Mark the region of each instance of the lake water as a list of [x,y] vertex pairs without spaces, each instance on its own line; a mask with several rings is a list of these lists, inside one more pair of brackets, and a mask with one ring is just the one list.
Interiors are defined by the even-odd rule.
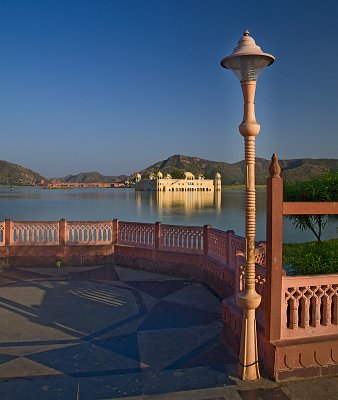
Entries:
[[[245,191],[239,190],[228,190],[216,193],[197,192],[136,192],[132,189],[109,189],[91,188],[50,190],[33,187],[0,187],[0,220],[6,219],[19,220],[58,220],[62,218],[69,220],[111,220],[115,218],[120,220],[142,222],[158,222],[188,225],[199,225],[210,224],[214,227],[224,230],[232,229],[239,235],[244,236]],[[265,190],[257,190],[257,240],[265,240],[265,229],[266,219],[265,210],[266,194]],[[289,220],[285,219],[284,224],[284,242],[294,242],[314,240],[314,236],[308,232],[300,232],[294,229]],[[336,229],[338,224],[338,219],[331,219],[324,231],[324,238],[333,238],[337,237]]]

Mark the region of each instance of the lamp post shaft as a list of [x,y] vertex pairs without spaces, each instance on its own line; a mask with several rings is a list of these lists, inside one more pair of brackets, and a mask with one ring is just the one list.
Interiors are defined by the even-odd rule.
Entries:
[[254,380],[260,377],[258,361],[257,338],[255,310],[259,305],[262,297],[255,291],[255,240],[256,218],[255,168],[255,137],[260,132],[260,127],[255,118],[254,101],[256,85],[256,81],[242,81],[241,83],[244,101],[244,110],[243,121],[239,128],[240,132],[244,138],[245,150],[246,178],[246,200],[245,221],[246,243],[245,285],[245,289],[239,293],[238,298],[239,302],[243,309],[243,316],[241,342],[238,371],[240,377],[244,380]]
[[255,291],[255,237],[256,215],[255,172],[255,138],[260,131],[260,127],[255,118],[254,102],[256,86],[256,82],[261,71],[266,67],[274,63],[275,59],[273,55],[263,52],[251,36],[249,31],[246,30],[238,43],[238,45],[229,56],[224,57],[221,61],[221,66],[234,72],[239,79],[241,83],[244,101],[244,113],[243,120],[239,128],[241,134],[244,138],[245,148],[246,180],[246,202],[245,221],[246,243],[245,284],[245,289],[238,294],[238,302],[241,306],[243,311],[243,316],[241,342],[239,361],[239,376],[244,380],[254,380],[260,377],[258,362],[257,337],[255,311],[258,307],[261,301],[261,296]]

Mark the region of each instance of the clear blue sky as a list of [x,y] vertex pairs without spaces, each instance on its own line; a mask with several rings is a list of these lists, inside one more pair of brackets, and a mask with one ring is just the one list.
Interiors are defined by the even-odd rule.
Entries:
[[338,158],[338,27],[338,2],[322,0],[251,1],[201,0],[0,0],[0,159],[21,164],[48,177],[59,177],[68,174],[95,170],[106,175],[128,174],[142,169],[150,164],[174,154],[184,154],[218,161],[235,162],[243,159],[243,143],[237,128],[242,118],[242,100],[240,86],[235,75],[219,66],[219,61],[233,50],[245,29],[249,29],[262,50],[276,55],[276,63],[261,73],[256,94],[256,116],[262,127],[256,143],[256,156],[268,158],[276,151],[282,159],[309,157],[318,158]]

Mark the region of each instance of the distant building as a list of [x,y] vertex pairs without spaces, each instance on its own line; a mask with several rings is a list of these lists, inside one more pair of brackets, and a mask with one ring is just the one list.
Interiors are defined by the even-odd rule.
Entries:
[[184,172],[184,179],[174,179],[168,174],[165,176],[159,171],[156,176],[153,172],[147,178],[143,179],[140,173],[136,174],[135,190],[140,191],[160,191],[164,192],[177,191],[201,191],[212,192],[221,190],[221,175],[218,173],[216,174],[214,179],[206,179],[200,174],[197,178],[190,172]]
[[81,183],[75,182],[50,182],[48,183],[44,182],[44,183],[40,185],[45,188],[116,188],[125,187],[125,183],[113,182],[109,183],[101,182],[85,182]]

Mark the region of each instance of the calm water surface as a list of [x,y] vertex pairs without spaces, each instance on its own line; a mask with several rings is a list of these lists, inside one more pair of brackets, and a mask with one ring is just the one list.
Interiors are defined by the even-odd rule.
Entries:
[[[245,193],[241,190],[227,190],[220,193],[166,192],[136,192],[132,189],[102,189],[98,188],[62,189],[57,190],[23,187],[0,187],[0,221],[6,218],[14,220],[58,220],[62,218],[69,220],[111,220],[115,218],[126,221],[149,222],[160,221],[164,223],[191,225],[199,225],[210,224],[214,227],[224,230],[232,229],[238,234],[244,236],[244,225]],[[257,240],[265,240],[265,225],[266,221],[265,208],[266,194],[265,190],[257,190]],[[284,242],[292,242],[313,240],[314,236],[307,232],[301,233],[295,230],[289,220],[284,220]],[[324,233],[325,238],[337,238],[336,229],[338,224],[337,220],[331,219]]]

